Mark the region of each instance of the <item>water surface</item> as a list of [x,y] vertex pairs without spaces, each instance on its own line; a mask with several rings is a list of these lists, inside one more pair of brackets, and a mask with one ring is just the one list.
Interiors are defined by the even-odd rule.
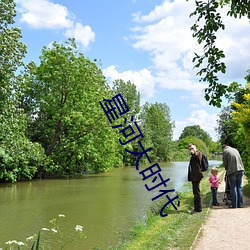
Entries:
[[[92,249],[96,246],[106,249],[111,245],[117,244],[121,232],[125,231],[134,225],[136,221],[143,219],[150,207],[155,201],[150,200],[160,193],[157,190],[147,191],[144,185],[147,184],[152,187],[154,184],[149,180],[143,181],[139,172],[143,167],[138,171],[134,168],[126,167],[128,168],[116,168],[109,172],[105,173],[89,175],[79,179],[34,180],[34,181],[21,182],[14,184],[0,184],[0,247],[4,248],[6,241],[10,240],[25,241],[25,238],[37,233],[42,227],[51,228],[52,226],[49,222],[52,218],[57,218],[64,232],[70,235],[74,233],[74,227],[77,225],[82,225],[87,238],[82,241],[74,242],[64,249]],[[167,184],[169,189],[173,188],[177,191],[181,190],[184,183],[186,183],[188,162],[165,162],[159,164],[162,170],[161,174],[164,179],[171,178]],[[46,232],[52,240],[56,241],[58,235],[52,235],[52,232]],[[221,161],[210,161],[210,165],[219,165]],[[65,218],[57,216],[64,213]]]

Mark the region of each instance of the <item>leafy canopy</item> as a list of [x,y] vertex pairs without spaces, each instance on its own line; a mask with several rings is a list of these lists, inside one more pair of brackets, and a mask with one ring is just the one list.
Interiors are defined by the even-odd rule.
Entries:
[[196,52],[193,61],[196,65],[194,67],[199,69],[197,75],[200,76],[200,81],[208,82],[209,86],[205,90],[205,99],[213,106],[221,107],[222,98],[221,97],[232,90],[227,85],[220,83],[218,77],[219,73],[225,74],[226,70],[226,65],[224,61],[225,55],[222,49],[218,48],[216,45],[217,34],[219,30],[224,30],[225,26],[223,23],[220,12],[220,7],[224,7],[226,5],[230,5],[230,10],[227,14],[236,18],[240,18],[247,15],[250,20],[250,7],[249,0],[220,0],[222,1],[214,0],[200,0],[195,2],[196,4],[196,9],[189,16],[196,16],[197,19],[191,28],[193,35],[197,40],[199,44],[203,44],[203,54],[199,55]]

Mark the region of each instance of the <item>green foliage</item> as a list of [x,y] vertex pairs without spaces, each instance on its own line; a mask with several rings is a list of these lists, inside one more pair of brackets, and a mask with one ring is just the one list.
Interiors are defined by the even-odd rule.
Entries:
[[14,22],[14,18],[16,15],[15,7],[16,5],[13,0],[2,0],[0,3],[0,65],[0,112],[3,110],[7,102],[11,104],[15,99],[13,96],[13,92],[19,83],[17,80],[16,72],[18,68],[23,65],[22,59],[26,52],[26,45],[21,42],[20,40],[22,36],[19,28],[13,26]]
[[166,161],[170,160],[170,156],[172,151],[172,144],[173,124],[171,120],[169,107],[164,103],[160,103],[150,104],[146,102],[143,106],[140,114],[141,128],[145,137],[144,141],[145,145],[153,148],[150,157],[151,161],[158,161],[162,160]]
[[[246,86],[246,91],[243,91],[243,93],[242,98],[237,98],[239,101],[244,100],[240,103],[236,101],[232,102],[232,106],[237,109],[236,110],[232,112],[232,116],[233,120],[239,123],[240,127],[237,132],[238,132],[236,136],[235,135],[236,140],[241,142],[241,144],[239,150],[242,154],[243,156],[243,160],[245,164],[245,170],[248,177],[250,176],[250,156],[249,158],[250,148],[249,143],[248,143],[250,139],[250,131],[249,127],[250,121],[250,82],[248,82]],[[249,75],[248,77],[245,79],[248,79]]]
[[199,125],[194,125],[192,126],[188,126],[184,128],[179,138],[179,140],[189,136],[196,137],[203,141],[208,147],[212,141],[212,139],[210,135],[205,131],[202,129],[201,129]]
[[225,30],[225,25],[223,24],[219,8],[220,6],[222,7],[226,4],[230,4],[230,10],[227,14],[236,18],[240,18],[243,16],[248,16],[250,19],[250,6],[248,0],[240,1],[235,0],[227,1],[223,1],[211,0],[207,1],[196,1],[196,8],[194,12],[189,15],[198,17],[190,29],[193,31],[193,37],[197,38],[198,44],[204,44],[203,49],[203,54],[199,56],[196,52],[192,62],[196,63],[194,67],[199,69],[198,76],[200,76],[200,81],[204,81],[209,83],[209,87],[205,89],[205,98],[210,104],[214,106],[221,107],[221,103],[222,101],[221,97],[231,90],[228,86],[220,83],[219,82],[218,74],[220,73],[224,74],[226,71],[226,66],[223,61],[225,57],[223,50],[219,49],[216,45],[216,35],[219,30]]
[[232,101],[232,105],[227,107],[223,108],[219,116],[218,125],[217,131],[220,136],[220,140],[221,144],[227,144],[234,147],[238,149],[242,157],[245,167],[246,173],[249,178],[250,174],[250,161],[249,155],[250,149],[248,145],[249,135],[250,134],[249,127],[250,122],[249,119],[249,103],[250,95],[249,80],[249,73],[245,78],[248,82],[245,88],[237,86],[234,91],[234,95],[230,96],[229,100]]
[[27,72],[29,73],[26,79],[29,88],[27,93],[27,97],[23,102],[24,107],[31,106],[29,122],[29,135],[32,141],[40,143],[45,149],[46,155],[50,157],[59,168],[43,170],[55,175],[71,175],[80,174],[87,171],[104,171],[108,170],[120,162],[119,155],[116,151],[117,147],[117,134],[106,121],[108,121],[99,103],[104,98],[111,99],[112,93],[110,89],[107,85],[101,71],[94,62],[92,62],[81,53],[78,52],[74,39],[69,39],[65,45],[54,42],[51,48],[43,48],[39,67],[30,62]]
[[136,116],[139,114],[140,110],[140,93],[137,91],[136,86],[136,85],[130,82],[131,81],[125,82],[124,81],[120,79],[114,81],[113,84],[112,90],[113,90],[115,94],[117,94],[121,93],[125,101],[129,108],[129,112],[125,114],[128,116],[128,115],[132,116]]
[[222,149],[221,144],[218,140],[218,142],[211,142],[209,148],[210,153],[214,154],[218,154],[222,152]]
[[[131,122],[131,117],[133,117],[133,120],[136,121],[139,113],[140,111],[140,93],[136,90],[136,85],[130,82],[131,81],[125,82],[124,81],[120,79],[115,81],[114,80],[112,89],[114,93],[114,95],[121,94],[129,109],[129,111],[124,115],[128,120],[128,121],[124,127],[129,125],[134,126],[135,126],[133,122]],[[135,165],[137,159],[134,155],[130,154],[124,150],[124,146],[119,145],[118,149],[119,151],[122,156],[123,165],[127,166],[128,165]],[[139,148],[138,142],[135,140],[126,145],[126,148],[132,152],[138,152]],[[118,140],[124,141],[124,138],[121,133],[120,134],[117,139]],[[121,118],[120,120],[115,123],[119,124],[123,124],[123,118]]]
[[27,124],[26,121],[26,117],[23,110],[20,106],[20,98],[23,97],[25,85],[24,85],[22,72],[16,72],[24,65],[22,59],[25,55],[27,46],[20,41],[22,36],[19,28],[13,26],[14,22],[14,18],[16,14],[15,9],[15,2],[10,0],[5,0],[0,2],[0,85],[0,146],[1,150],[0,171],[0,180],[2,180],[14,182],[21,179],[32,179],[40,166],[46,164],[46,161],[42,147],[38,144],[34,144],[29,141],[26,135]]
[[229,105],[228,107],[224,107],[221,111],[219,115],[218,124],[218,128],[217,126],[216,130],[219,135],[219,140],[221,143],[221,145],[225,144],[230,145],[234,147],[237,147],[237,145],[235,141],[235,136],[239,128],[239,124],[235,121],[232,118],[232,109]]
[[39,144],[30,142],[25,135],[25,130],[26,126],[25,122],[25,116],[22,112],[16,113],[12,112],[6,109],[0,116],[0,132],[1,130],[0,139],[1,156],[0,165],[0,179],[7,181],[16,182],[17,180],[28,179],[32,179],[35,175],[39,168],[44,165],[49,164],[44,153],[44,149]]
[[209,151],[205,143],[200,139],[196,137],[190,136],[183,138],[178,141],[178,145],[179,149],[183,149],[182,150],[186,149],[187,152],[189,152],[188,149],[188,145],[191,143],[195,144],[198,150],[206,154],[207,156],[209,153]]

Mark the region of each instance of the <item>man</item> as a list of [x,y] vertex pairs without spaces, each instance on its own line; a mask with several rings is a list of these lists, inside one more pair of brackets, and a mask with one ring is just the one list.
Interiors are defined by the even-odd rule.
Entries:
[[191,212],[191,214],[192,214],[203,211],[202,210],[202,206],[200,190],[200,182],[203,177],[202,171],[201,170],[201,166],[202,152],[198,151],[195,144],[189,144],[189,148],[191,155],[190,161],[188,169],[188,181],[190,181],[192,182],[192,186],[194,198],[194,208]]
[[232,199],[232,204],[228,207],[233,208],[242,208],[243,206],[242,184],[242,179],[244,172],[244,165],[243,165],[241,157],[237,149],[234,148],[227,145],[223,145],[222,147],[223,153],[223,164],[227,172],[228,181],[229,181],[231,195]]

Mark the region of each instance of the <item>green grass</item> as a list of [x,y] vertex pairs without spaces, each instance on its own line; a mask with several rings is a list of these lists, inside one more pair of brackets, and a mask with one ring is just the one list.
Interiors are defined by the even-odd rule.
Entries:
[[[138,222],[123,238],[119,245],[109,248],[115,250],[148,250],[155,249],[159,250],[170,249],[190,249],[200,228],[206,219],[211,199],[210,184],[207,177],[201,181],[201,191],[202,195],[203,211],[194,215],[190,215],[190,211],[193,207],[193,195],[191,191],[191,182],[184,187],[186,191],[180,194],[180,199],[181,204],[177,211],[173,209],[168,210],[168,216],[164,218],[160,216],[158,211],[162,208],[162,204],[156,204],[152,209],[145,222]],[[223,175],[223,171],[220,171],[221,173],[220,178],[222,182]]]

